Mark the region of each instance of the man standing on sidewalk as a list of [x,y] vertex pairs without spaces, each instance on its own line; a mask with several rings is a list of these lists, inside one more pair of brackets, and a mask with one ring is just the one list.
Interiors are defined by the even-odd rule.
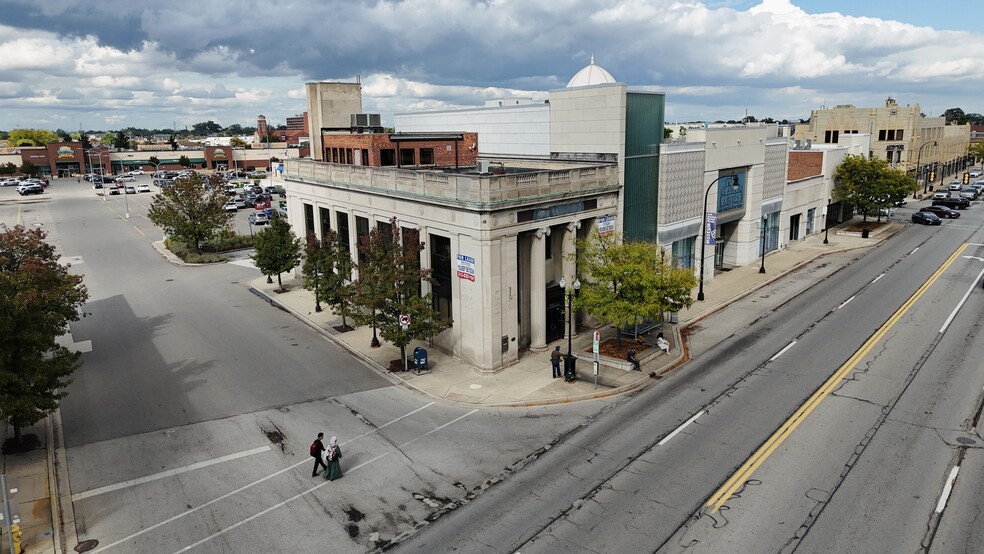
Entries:
[[559,344],[551,353],[550,358],[553,373],[552,377],[557,378],[561,377],[561,373],[560,362],[562,357]]

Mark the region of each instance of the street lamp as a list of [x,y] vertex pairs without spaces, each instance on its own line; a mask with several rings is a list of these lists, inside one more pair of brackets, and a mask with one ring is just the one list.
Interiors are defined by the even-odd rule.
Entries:
[[707,202],[710,190],[717,182],[726,177],[730,177],[732,180],[731,186],[733,191],[737,192],[739,189],[739,181],[737,175],[720,176],[712,181],[708,187],[705,193],[703,216],[702,221],[702,240],[700,261],[699,282],[699,288],[697,298],[698,301],[703,301],[705,297],[703,289],[704,279],[705,247],[707,243]]
[[[920,167],[921,155],[922,149],[926,146],[930,144],[936,145],[938,143],[934,140],[932,141],[926,142],[921,146],[919,147],[917,155],[917,164],[916,171],[917,179],[920,175]],[[928,190],[928,182],[923,178],[924,189],[922,193],[926,194]]]
[[315,307],[315,312],[318,313],[322,312],[322,307],[320,303],[319,286],[320,277],[318,268],[318,264],[320,261],[319,259],[314,265],[314,290],[316,302]]
[[824,245],[829,244],[828,237],[829,233],[830,217],[830,212],[829,208],[832,200],[828,198],[828,202],[826,207],[824,209],[825,227],[824,231],[825,235],[823,242]]
[[766,273],[764,264],[765,254],[765,247],[766,227],[768,219],[764,214],[761,219],[762,234],[761,245],[761,265],[759,271],[760,275]]
[[572,350],[573,321],[572,302],[574,297],[578,295],[581,283],[575,276],[575,280],[572,284],[571,290],[567,290],[567,283],[563,276],[559,282],[560,287],[564,289],[567,299],[568,348],[565,360],[565,380],[569,376],[574,377],[576,359],[573,355]]

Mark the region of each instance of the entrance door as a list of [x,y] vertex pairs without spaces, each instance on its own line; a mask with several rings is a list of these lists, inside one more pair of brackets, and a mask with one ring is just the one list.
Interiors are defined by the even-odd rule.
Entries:
[[714,266],[715,270],[722,269],[724,265],[724,261],[725,251],[726,242],[724,238],[717,238],[716,241],[714,259]]
[[802,214],[795,214],[790,217],[790,221],[789,240],[794,241],[799,239],[799,235],[800,219]]
[[546,296],[546,342],[550,343],[564,337],[566,325],[564,299],[564,292],[557,283],[547,287]]

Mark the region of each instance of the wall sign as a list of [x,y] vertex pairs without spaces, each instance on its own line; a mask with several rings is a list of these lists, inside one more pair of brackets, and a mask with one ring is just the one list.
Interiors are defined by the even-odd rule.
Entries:
[[471,257],[459,254],[457,256],[457,278],[464,279],[475,282],[476,278],[475,265],[475,259]]
[[598,218],[598,231],[600,236],[606,236],[614,234],[615,230],[615,216],[610,215]]

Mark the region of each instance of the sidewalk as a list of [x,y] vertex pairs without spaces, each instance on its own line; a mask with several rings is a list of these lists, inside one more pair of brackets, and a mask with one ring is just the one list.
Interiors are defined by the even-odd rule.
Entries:
[[[430,371],[418,375],[411,372],[388,372],[389,362],[401,358],[399,349],[383,341],[379,348],[370,348],[371,328],[361,328],[341,334],[336,329],[342,322],[326,308],[320,313],[314,311],[313,293],[303,289],[301,279],[283,275],[284,292],[276,293],[277,283],[268,284],[263,276],[248,283],[258,296],[288,311],[344,348],[368,366],[394,382],[433,397],[480,406],[524,406],[576,401],[624,393],[651,383],[686,360],[687,345],[682,341],[681,330],[740,298],[778,279],[817,258],[826,254],[875,245],[903,228],[904,224],[896,221],[875,231],[866,239],[855,233],[833,231],[829,236],[829,244],[823,245],[823,234],[815,234],[780,251],[766,254],[767,275],[759,273],[759,264],[740,267],[716,275],[714,281],[704,282],[705,300],[678,314],[678,322],[664,325],[664,332],[671,345],[669,353],[664,354],[654,347],[641,353],[641,373],[602,364],[596,384],[592,371],[592,333],[597,329],[582,329],[572,340],[572,350],[577,356],[577,379],[573,384],[552,378],[548,352],[521,352],[518,362],[492,375],[483,374],[459,360],[445,354],[423,342],[414,342],[407,346],[407,354],[411,357],[414,346],[427,348]],[[614,336],[614,328],[600,327],[602,341]],[[549,351],[557,344],[566,353],[568,340],[564,338],[549,345]]]

